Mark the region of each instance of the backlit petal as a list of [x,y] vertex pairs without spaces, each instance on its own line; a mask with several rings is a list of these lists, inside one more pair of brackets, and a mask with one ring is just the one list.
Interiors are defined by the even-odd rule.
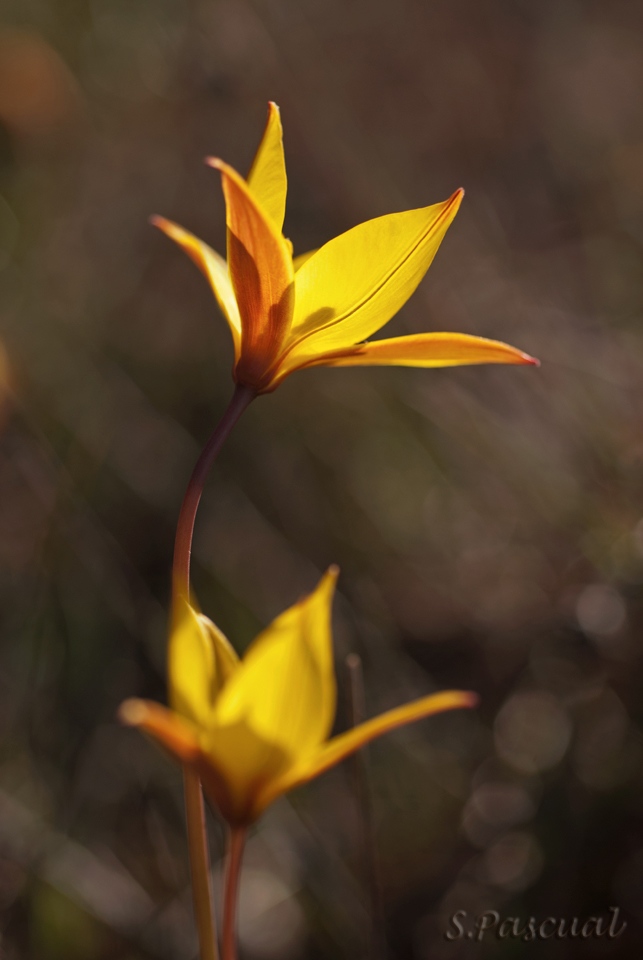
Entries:
[[132,698],[125,701],[119,708],[118,716],[122,723],[140,728],[152,736],[177,759],[182,763],[192,763],[199,757],[199,748],[196,734],[189,723],[181,719],[177,714],[154,702]]
[[241,821],[248,822],[253,818],[247,814],[255,793],[232,795],[226,778],[208,756],[203,751],[204,732],[174,712],[156,703],[138,699],[128,699],[118,709],[118,717],[122,723],[139,728],[152,737],[180,763],[191,767],[200,778],[205,789],[218,806],[224,817],[231,823]]
[[207,162],[221,172],[227,211],[228,241],[228,265],[241,319],[241,355],[235,369],[235,380],[259,391],[270,382],[270,370],[279,355],[292,319],[294,269],[291,256],[285,241],[254,196],[247,184],[234,169],[216,158],[210,158]]
[[317,249],[314,249],[299,255],[293,258],[293,265],[296,274],[300,270],[304,263],[306,263],[316,252],[317,254]]
[[311,362],[307,366],[399,365],[421,367],[440,367],[462,365],[495,363],[500,364],[521,364],[540,365],[537,360],[516,348],[499,341],[463,334],[438,332],[412,335],[361,344],[344,354],[322,356]]
[[173,709],[199,726],[204,728],[209,725],[215,700],[221,689],[237,667],[238,657],[223,633],[209,620],[178,595],[174,601],[174,621],[170,637],[168,656],[168,671],[170,702]]
[[[253,819],[252,813],[257,795],[265,786],[281,776],[292,767],[292,758],[281,746],[262,737],[246,719],[225,725],[213,727],[210,731],[204,731],[200,737],[203,759],[216,774],[217,781],[224,784],[229,809],[233,814],[227,818],[247,822]],[[264,685],[270,685],[271,677],[264,677]],[[209,778],[204,776],[204,784]],[[220,803],[219,797],[214,798]]]
[[215,750],[219,732],[228,727],[249,728],[261,742],[273,745],[293,762],[316,751],[331,729],[335,713],[336,689],[333,667],[331,624],[331,606],[338,570],[332,567],[322,579],[314,592],[277,617],[270,626],[257,637],[219,696],[214,710],[214,725],[218,731],[212,742]]
[[215,659],[214,696],[218,695],[226,682],[238,667],[240,662],[237,653],[221,630],[205,615],[197,612],[197,618],[200,628],[208,637],[214,651]]
[[465,691],[444,691],[423,698],[386,712],[334,738],[322,746],[320,750],[306,760],[299,766],[289,771],[281,778],[266,787],[257,800],[256,815],[281,794],[317,776],[338,763],[367,743],[389,731],[417,720],[437,713],[459,708],[470,708],[476,706],[479,699],[476,693]]
[[271,219],[277,231],[281,232],[283,225],[286,201],[287,183],[283,145],[283,134],[279,111],[276,103],[270,102],[267,124],[262,139],[247,180],[248,185],[265,212]]
[[385,324],[400,308],[413,293],[429,266],[449,225],[457,212],[463,193],[460,189],[446,202],[425,208],[388,215],[363,223],[327,243],[303,265],[296,275],[296,299],[287,365],[299,366],[302,359],[311,359],[320,353],[346,348],[364,340]]
[[153,216],[150,221],[183,248],[208,279],[219,305],[231,329],[235,351],[235,360],[239,357],[241,338],[241,320],[226,262],[219,254],[195,236],[175,223],[159,216]]

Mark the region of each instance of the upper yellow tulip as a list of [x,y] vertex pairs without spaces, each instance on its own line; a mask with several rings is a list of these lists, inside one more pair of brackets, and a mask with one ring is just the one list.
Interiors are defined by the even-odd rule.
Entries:
[[456,191],[448,201],[427,207],[383,216],[359,225],[316,250],[292,258],[292,244],[282,235],[287,185],[279,110],[271,102],[266,129],[247,181],[225,162],[211,157],[206,161],[221,172],[227,211],[227,263],[210,247],[178,225],[158,216],[151,220],[186,251],[206,275],[230,327],[235,348],[234,380],[260,394],[272,391],[292,371],[317,365],[336,366],[367,364],[430,367],[486,363],[534,364],[538,362],[521,351],[500,342],[463,334],[427,333],[371,342],[363,342],[383,326],[411,296],[430,265],[463,197],[463,190]]
[[276,797],[320,774],[374,738],[398,726],[443,710],[474,706],[478,698],[471,692],[447,691],[431,695],[389,711],[331,739],[327,739],[334,721],[336,698],[330,616],[337,571],[331,567],[314,592],[277,617],[270,626],[256,638],[241,662],[225,637],[211,621],[181,599],[170,640],[169,673],[171,710],[152,702],[131,698],[120,707],[120,719],[151,734],[181,762],[193,768],[228,822],[235,827],[251,824]]

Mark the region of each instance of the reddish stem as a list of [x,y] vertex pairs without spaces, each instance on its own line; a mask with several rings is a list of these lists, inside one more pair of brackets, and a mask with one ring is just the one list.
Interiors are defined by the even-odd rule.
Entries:
[[[175,541],[173,568],[173,591],[189,599],[190,558],[195,519],[205,482],[217,454],[238,419],[257,394],[246,386],[237,385],[229,405],[210,437],[195,466],[186,491],[179,515]],[[188,834],[196,923],[199,935],[201,960],[218,960],[218,956],[211,905],[209,869],[209,861],[201,785],[197,775],[187,768],[184,772]]]
[[200,943],[200,960],[220,960],[216,942],[216,933],[212,903],[210,877],[210,864],[207,840],[204,805],[201,784],[196,773],[184,766],[184,777],[186,812],[192,886],[195,918]]
[[222,943],[222,960],[237,960],[236,925],[237,905],[241,865],[247,830],[243,827],[231,828],[226,871],[223,918]]
[[215,458],[233,427],[256,394],[250,387],[237,385],[230,403],[223,416],[211,435],[196,464],[189,482],[181,508],[176,532],[173,567],[173,589],[189,598],[190,559],[194,525],[196,514],[206,480]]

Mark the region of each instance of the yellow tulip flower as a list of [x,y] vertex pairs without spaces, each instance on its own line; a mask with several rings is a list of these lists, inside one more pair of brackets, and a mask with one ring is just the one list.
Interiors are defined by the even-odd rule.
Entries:
[[254,641],[241,661],[219,629],[189,603],[179,600],[180,608],[170,639],[169,668],[171,710],[153,702],[130,698],[119,708],[122,722],[143,729],[161,743],[178,761],[194,770],[226,820],[236,829],[250,824],[281,794],[312,779],[381,734],[414,720],[450,709],[475,706],[478,696],[468,691],[446,691],[430,695],[384,713],[329,740],[335,714],[336,692],[332,655],[331,606],[338,570],[330,567],[314,592],[281,614]]
[[258,394],[272,392],[291,372],[312,366],[393,365],[428,367],[488,363],[533,364],[538,362],[521,351],[500,342],[463,334],[437,332],[366,342],[398,311],[414,291],[430,265],[464,195],[459,189],[444,203],[376,218],[357,226],[315,250],[293,258],[291,242],[282,235],[287,185],[279,110],[271,102],[266,129],[247,181],[225,162],[212,157],[206,161],[221,173],[227,211],[227,261],[194,235],[160,216],[151,220],[182,247],[205,274],[230,327],[235,347],[234,380]]

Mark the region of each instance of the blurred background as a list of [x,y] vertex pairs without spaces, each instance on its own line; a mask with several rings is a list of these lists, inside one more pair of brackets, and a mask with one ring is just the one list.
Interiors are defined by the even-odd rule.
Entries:
[[[219,457],[198,518],[193,567],[199,603],[241,651],[271,618],[312,588],[330,561],[342,566],[335,629],[339,699],[337,731],[349,725],[347,654],[362,657],[368,715],[439,688],[468,688],[481,693],[480,709],[426,720],[372,745],[366,758],[373,815],[369,837],[353,765],[347,764],[274,805],[256,830],[248,851],[241,919],[242,953],[247,960],[345,958],[423,960],[500,957],[639,957],[643,936],[643,653],[643,8],[632,0],[399,0],[3,0],[0,4],[0,731],[0,954],[6,960],[193,960],[197,952],[191,914],[180,773],[153,745],[115,721],[116,706],[128,695],[165,698],[164,660],[173,533],[183,491],[196,457],[232,394],[230,337],[205,280],[181,251],[147,223],[152,212],[174,219],[224,252],[224,209],[218,176],[202,159],[214,153],[247,173],[273,98],[282,109],[290,186],[285,232],[300,253],[371,217],[444,200],[460,185],[468,195],[428,275],[384,335],[451,329],[503,339],[541,358],[542,368],[320,369],[299,373],[251,406]],[[616,904],[629,925],[620,939],[446,941],[455,910],[526,918],[604,916]],[[379,876],[376,934],[370,939],[371,859]],[[211,816],[212,854],[218,878],[224,834]]]

